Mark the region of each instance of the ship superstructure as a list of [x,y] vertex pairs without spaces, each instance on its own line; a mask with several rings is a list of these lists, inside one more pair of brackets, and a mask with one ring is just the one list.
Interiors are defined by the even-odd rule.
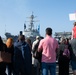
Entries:
[[[30,17],[26,17],[29,18],[29,21],[25,21],[24,26],[24,30],[22,32],[23,36],[24,34],[26,38],[30,38],[32,41],[33,42],[35,40],[36,36],[40,36],[39,30],[41,29],[39,28],[41,26],[36,25],[38,26],[36,29],[34,26],[34,22],[38,22],[38,20],[36,21],[33,19],[37,17],[33,15],[33,12],[32,15]],[[14,40],[14,41],[17,40],[18,36],[19,35],[12,35],[11,33],[7,32],[5,34],[6,38],[12,37]],[[30,22],[29,23],[27,26],[26,22]]]
[[38,22],[38,20],[36,21],[33,19],[37,17],[33,15],[33,12],[32,14],[29,18],[28,16],[29,20],[30,21],[26,21],[24,22],[29,22],[28,27],[29,28],[25,28],[27,27],[26,23],[24,23],[24,29],[23,34],[24,34],[26,38],[31,38],[33,42],[35,40],[36,36],[40,36],[39,30],[41,29],[39,27],[38,29],[39,25],[37,28],[34,27],[34,22]]

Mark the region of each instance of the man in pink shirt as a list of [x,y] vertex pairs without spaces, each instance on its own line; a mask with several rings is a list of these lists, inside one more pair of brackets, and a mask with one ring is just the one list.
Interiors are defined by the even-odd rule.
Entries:
[[40,41],[38,48],[39,53],[42,49],[42,61],[41,59],[42,65],[42,75],[48,75],[48,70],[50,70],[50,74],[52,75],[56,75],[56,54],[58,46],[58,44],[57,40],[52,37],[52,29],[50,28],[46,28],[46,37]]

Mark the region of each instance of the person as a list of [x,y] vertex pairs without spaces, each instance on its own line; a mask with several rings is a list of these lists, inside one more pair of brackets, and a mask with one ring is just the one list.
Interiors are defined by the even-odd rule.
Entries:
[[6,42],[7,49],[7,53],[8,51],[11,55],[11,63],[7,63],[6,67],[7,66],[8,75],[14,74],[13,73],[13,62],[14,50],[13,39],[12,38],[8,38]]
[[14,75],[20,75],[18,74],[25,75],[31,75],[32,61],[31,53],[30,46],[29,47],[28,43],[25,42],[25,36],[24,35],[20,35],[17,42],[14,43]]
[[70,39],[76,38],[76,22],[74,22],[74,26],[72,30],[72,38]]
[[56,54],[58,47],[58,41],[54,38],[52,36],[52,30],[49,26],[47,29],[46,27],[46,37],[40,41],[38,48],[38,52],[42,51],[42,61],[41,59],[42,65],[42,75],[48,75],[48,70],[50,70],[50,75],[56,75]]
[[41,74],[40,73],[39,68],[40,68],[40,64],[39,61],[35,56],[35,52],[37,51],[40,40],[40,37],[38,36],[36,36],[36,40],[34,41],[32,45],[32,49],[33,61],[32,62],[34,63],[32,63],[36,71],[35,70],[36,74],[37,75]]
[[66,43],[66,39],[64,38],[62,38],[61,43],[59,46],[59,56],[58,60],[59,70],[59,75],[69,75],[69,66],[70,56],[69,45],[70,44]]
[[72,48],[71,51],[71,58],[70,61],[71,59],[71,64],[73,72],[74,75],[76,75],[76,38],[75,38],[70,41],[71,47]]
[[[6,75],[6,71],[5,73],[6,69],[6,63],[5,62],[1,62],[0,60],[0,75]],[[7,50],[7,46],[3,43],[1,36],[0,37],[0,53],[2,51],[6,51]],[[0,55],[1,57],[1,53]]]
[[32,52],[32,43],[30,38],[27,38],[26,41],[29,45],[31,49]]
[[76,22],[74,22],[74,26],[72,32],[72,37],[73,37],[71,41],[70,40],[71,48],[71,64],[73,72],[74,75],[76,75]]
[[36,36],[36,40],[33,42],[32,46],[32,50],[34,50],[35,45],[40,41],[40,37],[38,36]]

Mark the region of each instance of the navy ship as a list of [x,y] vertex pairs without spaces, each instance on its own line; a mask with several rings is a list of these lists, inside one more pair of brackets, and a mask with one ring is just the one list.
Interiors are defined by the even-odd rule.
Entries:
[[[40,36],[39,30],[40,32],[40,26],[38,24],[35,29],[34,24],[36,22],[38,22],[38,20],[34,20],[34,18],[38,17],[36,16],[34,16],[33,13],[29,16],[31,17],[26,17],[30,20],[29,21],[25,21],[24,26],[24,30],[19,32],[21,33],[20,34],[26,35],[25,36],[26,38],[30,38],[32,41],[33,42],[35,40],[36,36]],[[9,37],[13,38],[14,41],[16,41],[18,37],[18,35],[12,35],[11,33],[7,32],[5,34],[7,40]],[[29,22],[29,24],[27,26],[26,23]]]

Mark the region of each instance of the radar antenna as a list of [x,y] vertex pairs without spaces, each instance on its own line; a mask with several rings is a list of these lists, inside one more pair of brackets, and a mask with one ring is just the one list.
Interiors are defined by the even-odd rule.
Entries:
[[38,16],[34,16],[32,11],[32,15],[29,17],[26,18],[30,18],[30,21],[24,21],[26,22],[30,22],[29,27],[28,25],[28,29],[31,31],[34,30],[34,22],[38,22],[38,20],[36,21],[34,21],[34,17],[35,18]]

